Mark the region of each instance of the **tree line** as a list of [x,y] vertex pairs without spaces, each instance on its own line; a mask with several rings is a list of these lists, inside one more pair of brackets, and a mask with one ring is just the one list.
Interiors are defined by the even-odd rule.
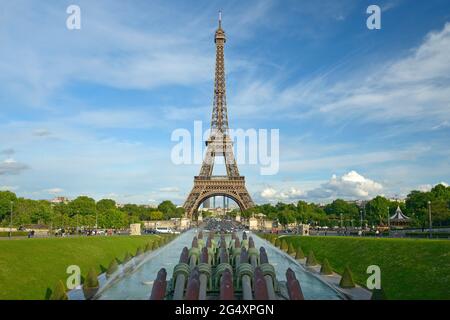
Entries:
[[73,200],[66,203],[54,203],[44,200],[34,200],[17,197],[15,193],[8,191],[0,191],[0,225],[4,227],[10,225],[11,209],[13,213],[12,218],[12,225],[16,227],[34,224],[39,224],[55,228],[72,228],[79,227],[94,228],[97,220],[98,228],[110,228],[119,229],[128,227],[132,223],[138,223],[142,221],[157,220],[167,220],[171,218],[179,218],[184,216],[184,209],[177,207],[170,201],[164,201],[154,208],[142,205],[128,204],[118,207],[115,201],[110,199],[103,199],[98,201],[86,196],[80,196]]
[[[294,223],[307,223],[320,226],[361,226],[361,218],[364,225],[387,225],[389,216],[393,215],[399,205],[404,214],[411,218],[410,227],[428,227],[428,202],[431,201],[431,212],[434,226],[450,226],[450,187],[439,184],[427,192],[419,191],[411,191],[404,202],[393,201],[379,195],[360,206],[354,202],[337,199],[324,206],[307,202],[267,204],[258,205],[241,213],[244,218],[261,213],[269,219],[277,220],[283,225]],[[17,227],[31,224],[41,224],[54,227],[74,227],[79,226],[94,227],[97,219],[99,228],[125,228],[131,223],[153,220],[167,220],[171,218],[180,218],[184,216],[184,209],[176,206],[169,200],[164,201],[154,208],[142,205],[128,204],[118,207],[115,201],[110,199],[103,199],[98,201],[86,196],[81,196],[66,203],[54,203],[44,200],[32,200],[18,197],[11,191],[0,191],[0,225],[8,226],[10,222],[11,202],[13,211],[13,226]]]

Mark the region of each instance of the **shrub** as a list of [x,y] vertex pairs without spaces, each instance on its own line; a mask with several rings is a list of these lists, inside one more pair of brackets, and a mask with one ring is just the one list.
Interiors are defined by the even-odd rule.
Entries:
[[296,253],[296,249],[295,251],[294,247],[292,243],[289,243],[288,249],[288,253],[292,256],[294,256]]
[[306,262],[306,265],[309,266],[314,266],[318,264],[315,257],[314,252],[311,250],[308,255]]
[[125,254],[124,260],[123,258],[123,263],[125,263],[131,260],[132,258],[131,254],[128,252]]
[[140,247],[138,247],[138,248],[135,255],[136,257],[141,255],[143,252],[142,248]]
[[[11,236],[27,236],[28,234],[28,232],[24,231],[12,231],[11,234]],[[0,237],[9,237],[9,231],[5,231],[7,232],[0,232]]]
[[91,268],[88,273],[84,283],[83,286],[83,287],[90,288],[98,288],[99,286],[98,277],[97,279],[97,274],[94,268]]
[[385,292],[384,292],[383,288],[379,288],[381,289],[374,289],[372,292],[371,300],[386,300]]
[[304,259],[305,257],[304,253],[301,247],[302,246],[298,246],[296,250],[296,252],[295,259],[299,260],[300,259]]
[[333,274],[333,271],[329,263],[328,259],[325,258],[321,267],[320,273],[324,275],[329,275]]
[[277,238],[278,237],[274,236],[270,239],[270,243],[273,245],[277,244],[276,243]]
[[280,248],[281,244],[281,242],[280,238],[277,238],[275,242],[275,246],[278,248]]
[[49,299],[52,300],[68,300],[68,296],[67,296],[65,287],[62,281],[60,281],[62,280],[58,281]]
[[99,287],[99,283],[98,281],[97,274],[94,269],[95,268],[91,268],[87,275],[87,276],[83,285],[83,292],[86,299],[89,300],[93,298],[97,292]]
[[351,271],[348,265],[347,265],[344,270],[344,272],[340,281],[340,283],[339,285],[343,288],[354,288],[355,286],[355,285]]
[[118,270],[118,264],[116,259],[113,259],[109,265],[109,266],[107,270],[106,275],[109,276],[111,275]]
[[148,242],[145,247],[144,252],[148,252],[152,250],[153,249],[152,247],[152,243],[150,242]]
[[282,251],[287,252],[288,250],[288,244],[286,240],[284,238],[281,242],[281,250],[284,250]]

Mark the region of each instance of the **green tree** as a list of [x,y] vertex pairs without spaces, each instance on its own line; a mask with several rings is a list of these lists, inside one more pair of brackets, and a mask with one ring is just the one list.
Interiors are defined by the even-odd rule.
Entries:
[[18,200],[16,194],[10,191],[0,191],[0,220],[2,220],[9,216],[11,212],[11,200],[13,203]]
[[102,227],[109,228],[118,229],[126,227],[129,223],[129,219],[128,215],[124,212],[115,208],[107,209],[107,210],[101,214],[102,218]]
[[340,220],[341,215],[344,220],[355,220],[359,218],[359,210],[358,206],[354,203],[349,203],[346,201],[341,199],[337,199],[332,202],[332,203],[327,205],[324,210],[328,216],[332,215],[339,218]]
[[158,205],[158,210],[162,212],[163,212],[164,216],[165,219],[169,219],[175,216],[176,214],[176,207],[171,201],[167,200],[164,201]]
[[96,208],[96,204],[95,200],[86,196],[80,196],[68,204],[69,212],[70,216],[75,216],[73,215],[79,214],[84,216],[92,214],[96,215],[95,214]]
[[[379,223],[387,225],[388,223],[388,213],[390,216],[390,212],[396,209],[392,207],[396,205],[391,203],[389,200],[382,196],[378,196],[366,203],[366,219],[370,221],[373,224],[377,224]],[[389,212],[387,211],[389,207]]]
[[152,211],[150,214],[150,219],[153,220],[162,220],[164,217],[163,213],[160,211]]
[[290,209],[287,207],[285,207],[282,211],[278,213],[278,221],[285,227],[289,224],[295,222],[295,211]]
[[111,209],[115,209],[116,207],[116,203],[114,200],[110,199],[103,199],[99,201],[98,201],[96,205],[97,210],[100,212],[104,212]]
[[423,192],[415,190],[408,194],[406,201],[406,206],[407,212],[413,219],[413,223],[417,226],[424,228],[428,226],[428,201],[434,200],[430,192]]

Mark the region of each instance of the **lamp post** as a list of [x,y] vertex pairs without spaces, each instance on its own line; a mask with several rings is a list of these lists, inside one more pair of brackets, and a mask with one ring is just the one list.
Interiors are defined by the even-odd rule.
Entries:
[[360,210],[360,227],[362,231],[363,227],[363,215],[362,217],[363,212],[361,208]]
[[95,231],[95,235],[99,234],[98,233],[98,229],[97,231],[98,227],[98,211],[96,208],[95,213],[96,211],[96,216]]
[[429,237],[431,240],[432,236],[432,226],[431,209],[431,201],[428,201],[428,205],[429,221]]
[[10,225],[9,238],[13,237],[12,236],[12,231],[13,215],[13,201],[10,201]]
[[388,230],[390,230],[390,216],[389,205],[387,208],[387,214],[388,226]]

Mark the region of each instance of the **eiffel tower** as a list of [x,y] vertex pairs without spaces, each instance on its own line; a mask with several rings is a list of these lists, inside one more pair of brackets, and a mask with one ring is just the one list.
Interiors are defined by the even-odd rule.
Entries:
[[[225,33],[221,25],[221,13],[219,13],[219,26],[215,33],[216,55],[214,98],[213,109],[211,123],[211,132],[207,141],[205,141],[207,147],[206,154],[201,167],[200,174],[194,177],[194,186],[183,206],[187,217],[192,218],[196,215],[198,207],[206,200],[215,196],[224,196],[233,199],[239,206],[241,210],[245,210],[253,206],[254,204],[245,186],[245,177],[240,175],[233,152],[233,144],[229,136],[228,118],[226,100],[225,72],[224,59],[224,47],[226,40]],[[227,175],[225,176],[212,176],[215,156],[223,156]]]

